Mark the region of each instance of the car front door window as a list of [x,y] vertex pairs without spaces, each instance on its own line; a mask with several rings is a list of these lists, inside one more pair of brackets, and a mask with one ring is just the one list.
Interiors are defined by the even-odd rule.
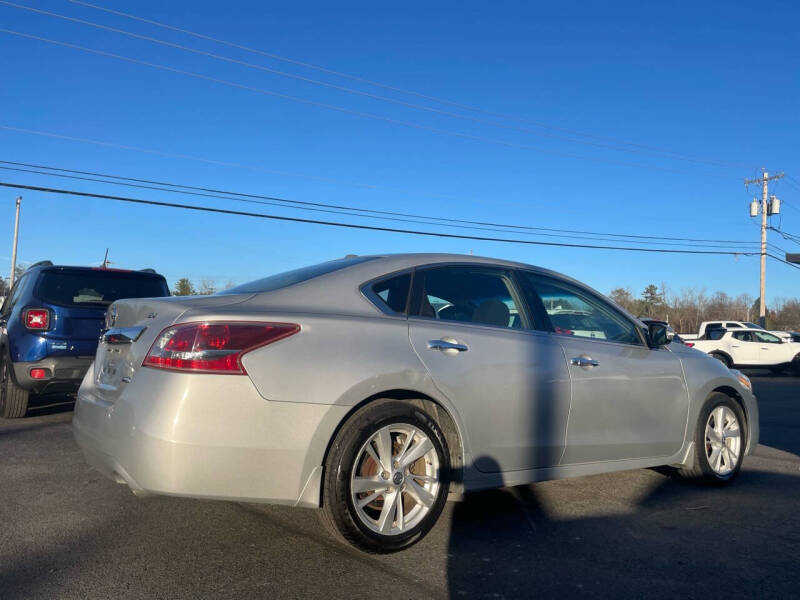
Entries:
[[765,332],[757,331],[753,331],[754,335],[755,335],[759,342],[764,343],[778,344],[782,341],[776,336]]
[[586,338],[638,345],[643,345],[635,324],[600,299],[566,282],[558,281],[548,277],[526,272],[522,276],[527,278],[538,298],[534,302],[540,300],[556,334],[581,338]]

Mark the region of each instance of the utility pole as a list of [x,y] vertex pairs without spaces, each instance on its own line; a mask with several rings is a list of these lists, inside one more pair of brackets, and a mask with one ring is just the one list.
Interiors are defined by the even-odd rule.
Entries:
[[14,286],[15,279],[16,263],[18,239],[19,220],[20,214],[21,196],[16,197],[16,211],[14,232],[10,278],[9,289]]
[[[768,191],[768,182],[782,178],[785,174],[782,172],[770,177],[766,170],[763,170],[762,177],[750,180],[744,179],[745,186],[760,183],[762,184],[762,196],[760,209],[761,213],[761,240],[760,263],[760,305],[759,324],[762,327],[766,327],[766,307],[765,290],[768,215],[777,214],[779,210],[779,201],[773,197],[773,201],[770,202]],[[754,199],[750,206],[750,216],[754,217],[758,215],[758,201]]]

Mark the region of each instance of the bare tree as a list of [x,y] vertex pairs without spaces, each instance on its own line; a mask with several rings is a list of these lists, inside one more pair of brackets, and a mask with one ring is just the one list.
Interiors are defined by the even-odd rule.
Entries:
[[215,281],[212,279],[202,279],[199,285],[197,293],[200,295],[211,295],[217,292]]

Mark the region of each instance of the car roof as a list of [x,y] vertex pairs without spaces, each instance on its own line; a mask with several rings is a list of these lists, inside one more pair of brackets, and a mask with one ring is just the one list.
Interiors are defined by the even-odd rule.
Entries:
[[[540,267],[525,263],[480,256],[444,253],[403,253],[399,254],[381,254],[361,256],[348,255],[347,259],[361,259],[346,262],[342,267],[296,283],[264,292],[232,289],[227,293],[254,293],[254,297],[243,302],[260,310],[312,311],[329,312],[333,304],[338,308],[337,312],[353,314],[374,314],[377,309],[361,292],[362,285],[395,273],[419,267],[453,264],[462,264],[496,266],[529,270],[567,281],[594,294],[603,295],[585,284],[562,274]],[[632,319],[637,320],[634,316],[621,309]]]

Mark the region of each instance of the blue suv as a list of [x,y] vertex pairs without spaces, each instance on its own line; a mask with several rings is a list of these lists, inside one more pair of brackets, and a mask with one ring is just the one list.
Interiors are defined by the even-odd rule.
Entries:
[[0,311],[0,416],[6,419],[25,416],[30,396],[40,394],[70,394],[76,391],[95,355],[100,335],[104,327],[106,309],[113,301],[123,298],[162,297],[170,295],[165,277],[150,269],[132,271],[102,268],[55,266],[48,260],[30,266],[14,284]]

